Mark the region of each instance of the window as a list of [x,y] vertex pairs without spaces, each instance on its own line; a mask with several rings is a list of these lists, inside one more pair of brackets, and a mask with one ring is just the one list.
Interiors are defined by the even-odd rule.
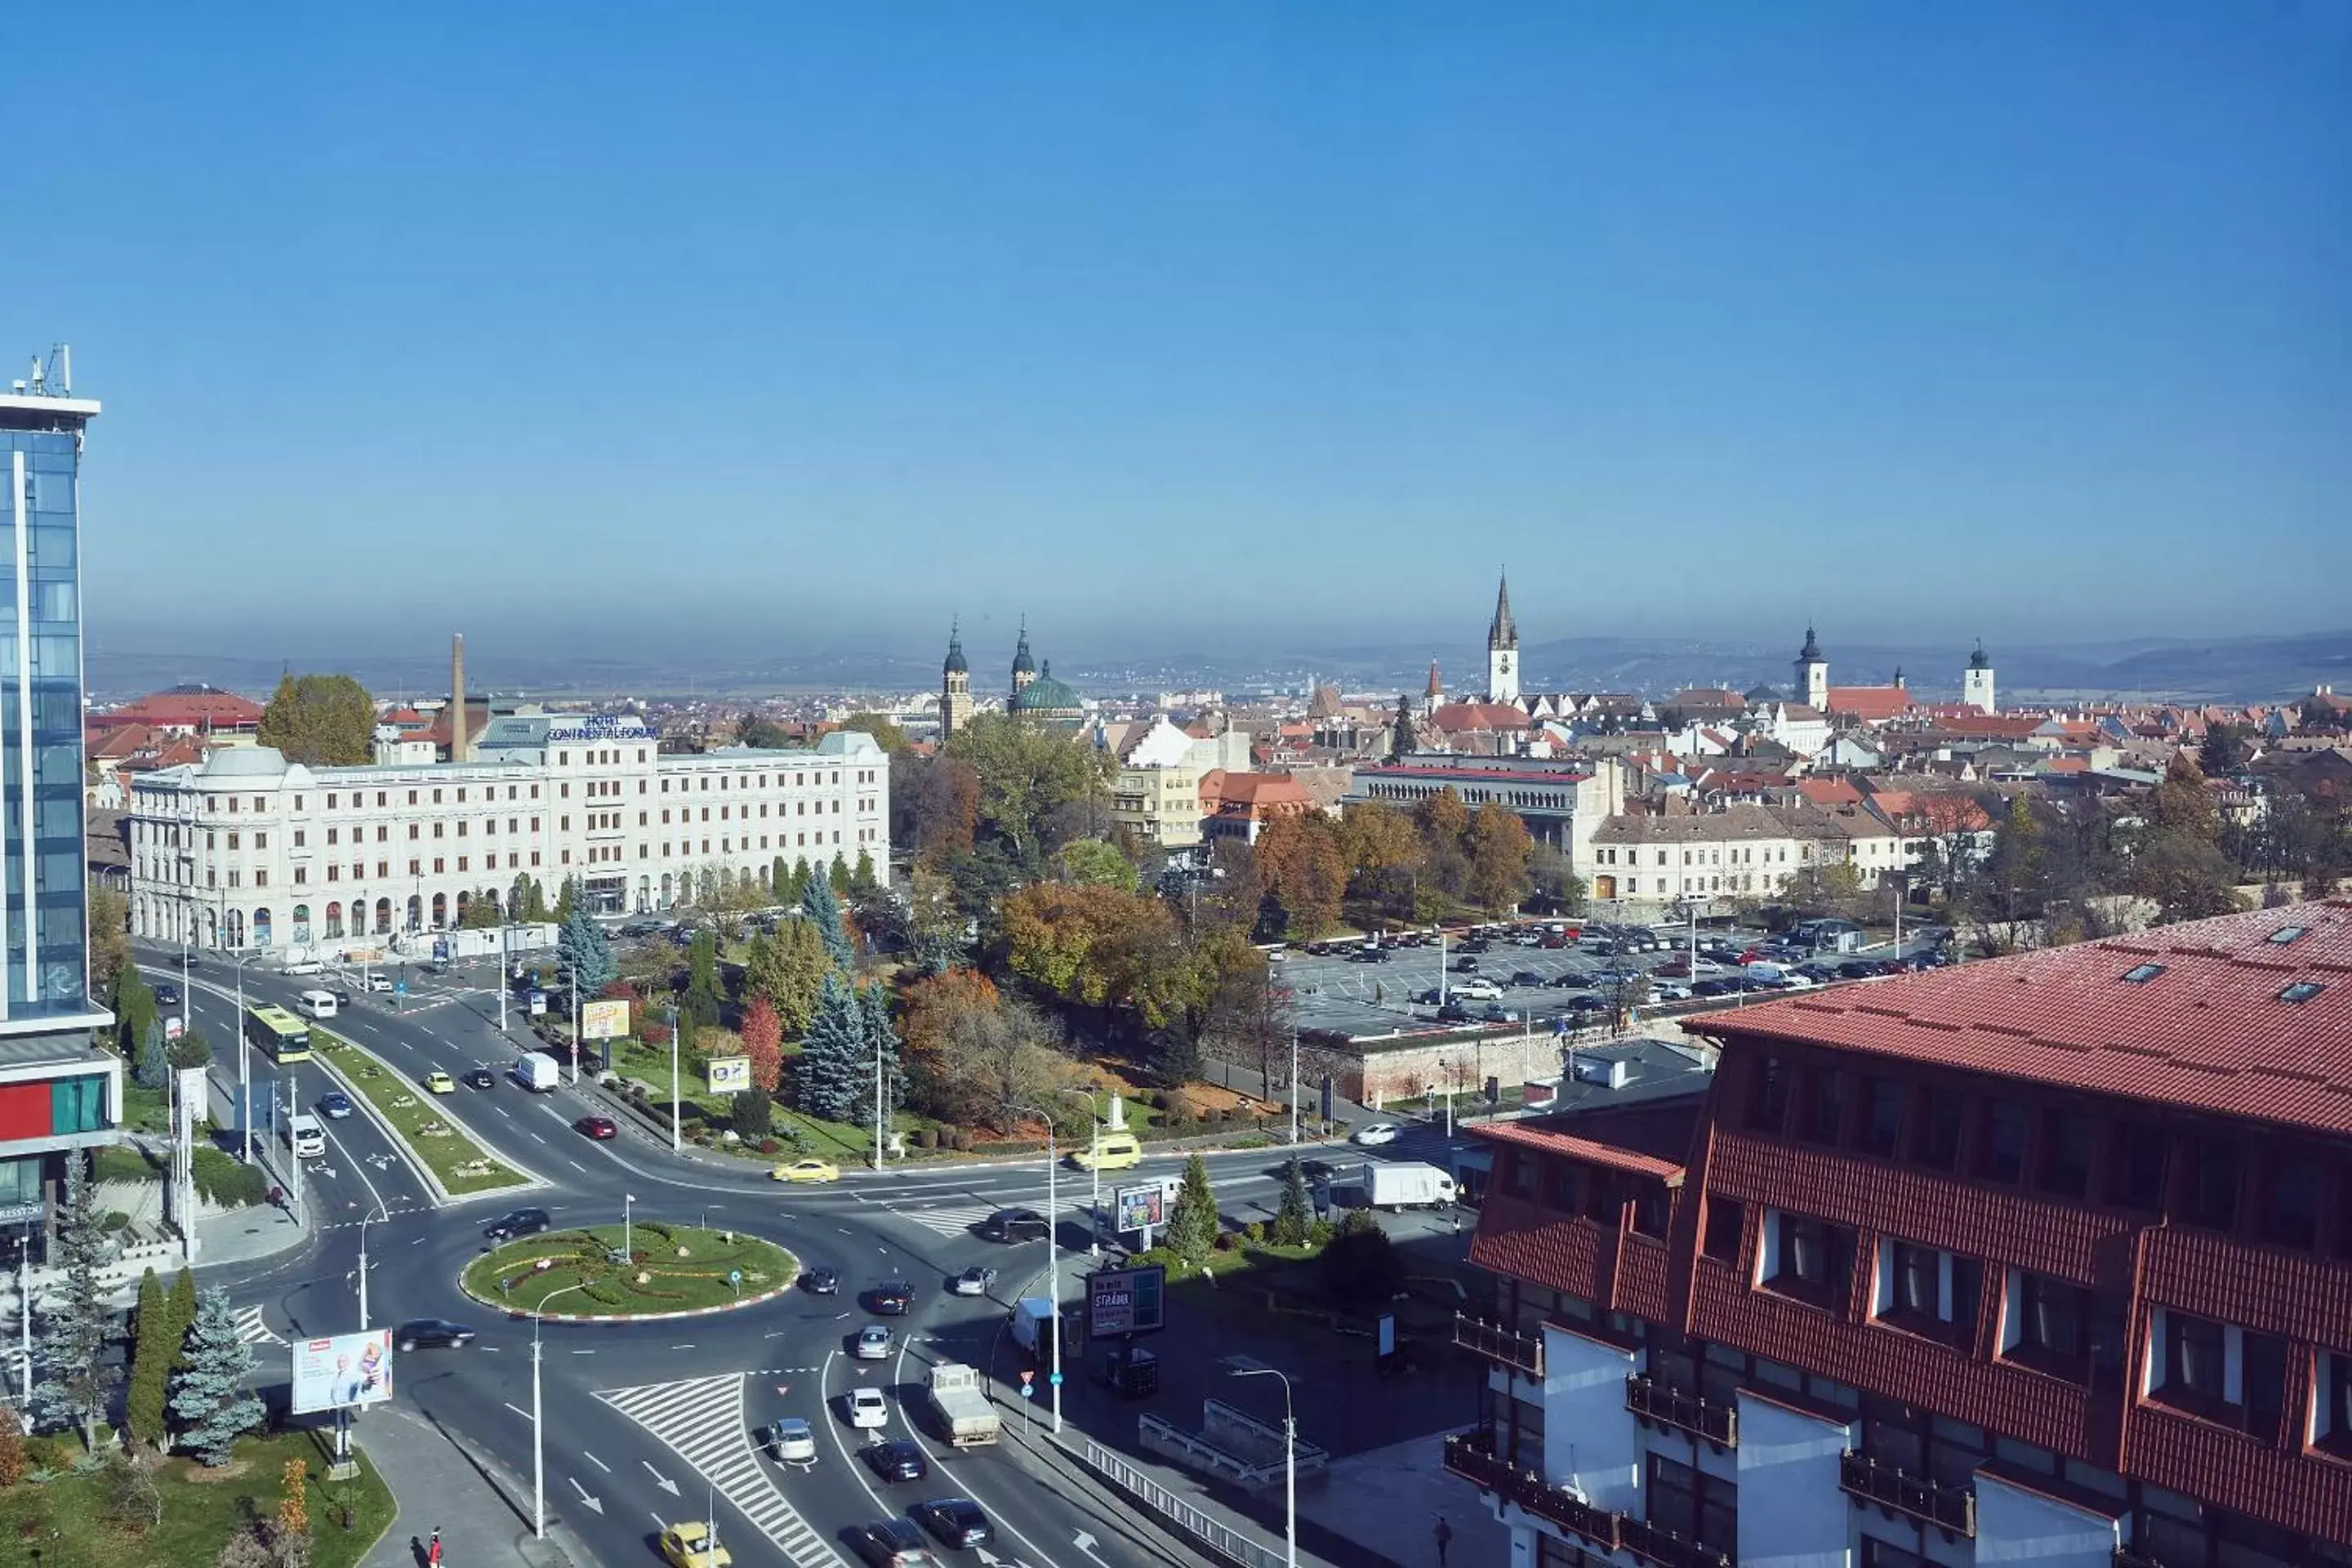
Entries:
[[2352,1459],[2352,1353],[2323,1352],[2317,1357],[2316,1394],[2312,1426],[2312,1447],[2340,1458]]
[[2231,1229],[2235,1224],[2241,1184],[2241,1152],[2234,1140],[2202,1134],[2191,1140],[2189,1177],[2185,1218],[2189,1223],[2219,1229]]
[[2284,946],[2290,944],[2305,934],[2305,927],[2298,925],[2289,925],[2273,931],[2266,940],[2273,944]]
[[2091,1120],[2081,1112],[2054,1109],[2044,1112],[2036,1184],[2038,1190],[2057,1196],[2082,1198],[2087,1190],[2092,1154],[2093,1129]]
[[2261,1238],[2273,1245],[2304,1250],[2313,1247],[2318,1234],[2319,1162],[2308,1152],[2284,1148],[2272,1154],[2260,1224]]
[[1643,1179],[1635,1185],[1633,1225],[1636,1234],[1662,1240],[1667,1236],[1671,1208],[1669,1197],[1663,1183],[1654,1179]]
[[1863,1142],[1865,1152],[1880,1158],[1892,1159],[1897,1152],[1906,1094],[1906,1086],[1897,1080],[1872,1078],[1865,1081]]
[[1930,1088],[1924,1096],[1920,1115],[1915,1119],[1910,1156],[1915,1163],[1930,1169],[1948,1172],[1957,1169],[1963,1113],[1963,1100],[1950,1092]]
[[2008,1277],[2008,1299],[2004,1303],[2002,1340],[2003,1358],[2042,1372],[2080,1381],[2083,1375],[2086,1351],[2087,1292],[2069,1282],[2030,1271],[2011,1270]]
[[2164,973],[2166,966],[2159,963],[2143,963],[2126,971],[2122,977],[2127,984],[2143,984]]
[[1710,1195],[1706,1200],[1702,1250],[1706,1257],[1727,1262],[1737,1263],[1743,1231],[1744,1209],[1740,1202]]
[[1779,1133],[1785,1121],[1790,1068],[1785,1058],[1769,1055],[1758,1060],[1750,1069],[1748,1125],[1749,1131],[1765,1133]]
[[2162,1210],[2166,1171],[2167,1140],[2163,1133],[2152,1128],[2120,1123],[2112,1133],[2106,1200],[2111,1205],[2153,1214]]
[[1914,1323],[1923,1325],[1943,1322],[1947,1310],[1944,1290],[1944,1255],[1939,1250],[1906,1242],[1889,1241],[1882,1244],[1879,1318],[1898,1324]]
[[2277,999],[2284,1003],[2299,1004],[2305,1002],[2321,994],[2326,987],[2325,983],[2305,981],[2290,984],[2280,993]]
[[1841,1310],[1846,1303],[1851,1275],[1854,1240],[1853,1232],[1811,1217],[1767,1210],[1762,1282],[1764,1289],[1822,1307]]
[[1846,1102],[1846,1077],[1843,1070],[1825,1067],[1813,1068],[1809,1074],[1800,1134],[1809,1142],[1834,1148],[1841,1140]]
[[1650,1457],[1648,1523],[1712,1552],[1727,1554],[1737,1551],[1737,1484],[1654,1452]]
[[2284,1391],[2284,1341],[2166,1308],[2154,1315],[2149,1349],[2149,1397],[2157,1402],[2263,1438],[2275,1437]]
[[1985,1105],[1974,1173],[1982,1180],[2014,1184],[2023,1173],[2028,1122],[2025,1109],[2011,1101],[1992,1101]]
[[1580,1212],[1584,1180],[1584,1167],[1574,1160],[1551,1163],[1545,1192],[1545,1201],[1549,1206],[1569,1213]]

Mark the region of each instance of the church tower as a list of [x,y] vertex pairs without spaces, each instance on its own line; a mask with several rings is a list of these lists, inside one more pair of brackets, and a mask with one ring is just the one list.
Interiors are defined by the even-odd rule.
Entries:
[[973,713],[969,667],[960,638],[960,625],[952,622],[950,638],[943,667],[943,683],[940,710],[941,739],[949,738],[968,725]]
[[1024,616],[1022,621],[1016,650],[1011,670],[1011,691],[1016,696],[1037,678],[1037,669],[1027,640]]
[[1518,637],[1509,608],[1507,574],[1501,581],[1495,616],[1488,635],[1489,668],[1486,696],[1489,702],[1516,704],[1519,700]]
[[1809,625],[1804,643],[1793,663],[1796,700],[1823,712],[1827,712],[1829,683],[1827,661],[1818,643],[1814,628]]
[[1998,713],[1995,692],[1995,676],[1992,665],[1979,640],[1963,674],[1962,703],[1979,708],[1988,715]]

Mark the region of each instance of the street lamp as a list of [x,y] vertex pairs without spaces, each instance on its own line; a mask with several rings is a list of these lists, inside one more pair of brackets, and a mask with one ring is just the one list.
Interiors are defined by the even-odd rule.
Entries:
[[[682,1018],[682,1010],[674,1005],[669,1010],[671,1047],[672,1112],[671,1143],[673,1154],[681,1151],[681,1090],[679,1078],[679,1036]],[[576,1064],[578,1043],[575,1032],[573,1047]]]
[[584,1289],[591,1281],[583,1279],[549,1292],[541,1298],[531,1310],[533,1324],[532,1357],[533,1498],[534,1538],[543,1540],[545,1536],[543,1471],[543,1438],[541,1372],[541,1319],[548,1302],[572,1290]]
[[1048,1258],[1049,1292],[1049,1321],[1053,1345],[1048,1379],[1052,1404],[1050,1430],[1057,1435],[1062,1429],[1061,1392],[1062,1380],[1061,1355],[1060,1300],[1058,1285],[1057,1194],[1057,1157],[1053,1123],[1049,1112],[1040,1107],[1014,1107],[1038,1116],[1045,1124],[1047,1149],[1046,1244]]
[[[1092,1185],[1091,1199],[1089,1258],[1098,1258],[1101,1228],[1100,1168],[1097,1161],[1090,1165]],[[1092,1144],[1099,1145],[1099,1120],[1093,1090],[1065,1086],[1060,1092],[1084,1098],[1088,1105]],[[1049,1152],[1051,1148],[1051,1122],[1048,1119]]]
[[[253,954],[241,949],[236,960],[236,1016],[233,1022],[236,1034],[238,1071],[240,1120],[242,1123],[242,1161],[249,1165],[253,1159],[248,1055],[245,1026],[245,1008],[242,987],[242,969]],[[186,994],[184,991],[183,1005],[187,1005]],[[190,1008],[186,1016],[192,1018],[194,1011]]]
[[1237,1377],[1254,1375],[1273,1375],[1281,1380],[1285,1395],[1284,1432],[1286,1473],[1286,1568],[1297,1568],[1296,1458],[1295,1454],[1297,1431],[1291,1385],[1287,1375],[1278,1369],[1270,1367],[1235,1368],[1230,1374]]
[[623,1254],[624,1260],[633,1258],[632,1226],[634,1194],[625,1194],[625,1228]]
[[379,1195],[374,1210],[363,1216],[360,1222],[358,1285],[357,1289],[361,1331],[364,1331],[369,1324],[367,1226],[373,1219],[380,1217],[388,1219],[388,1212]]

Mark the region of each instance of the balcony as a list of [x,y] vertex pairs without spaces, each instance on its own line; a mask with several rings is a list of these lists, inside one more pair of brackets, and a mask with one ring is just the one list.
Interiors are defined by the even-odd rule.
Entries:
[[1659,1568],[1729,1568],[1734,1559],[1727,1553],[1709,1551],[1676,1534],[1651,1524],[1628,1518],[1622,1520],[1622,1544],[1625,1550]]
[[2117,1546],[2112,1553],[2112,1568],[2167,1568],[2158,1559],[2135,1552],[2130,1547]]
[[1721,1449],[1738,1447],[1738,1413],[1736,1407],[1717,1404],[1638,1373],[1626,1379],[1625,1407],[1643,1421],[1690,1432]]
[[1888,1511],[1902,1513],[1955,1536],[1975,1537],[1975,1498],[1971,1489],[1946,1486],[1881,1463],[1850,1449],[1842,1458],[1841,1488],[1858,1500],[1872,1503]]
[[1454,1322],[1454,1343],[1496,1363],[1539,1380],[1544,1377],[1544,1346],[1540,1337],[1524,1335],[1506,1328],[1456,1312]]
[[1449,1436],[1444,1440],[1444,1468],[1485,1491],[1579,1536],[1604,1552],[1614,1551],[1621,1543],[1621,1515],[1596,1508],[1546,1482],[1538,1473],[1518,1470],[1492,1454],[1492,1437],[1484,1431]]

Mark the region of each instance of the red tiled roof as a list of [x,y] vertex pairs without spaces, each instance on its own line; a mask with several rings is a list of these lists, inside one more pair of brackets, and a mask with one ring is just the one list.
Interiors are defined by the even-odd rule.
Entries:
[[1431,721],[1442,731],[1496,730],[1522,730],[1529,727],[1529,717],[1525,711],[1511,704],[1482,702],[1440,704],[1432,713]]
[[1844,805],[1858,805],[1863,799],[1862,792],[1852,781],[1841,778],[1807,778],[1798,781],[1796,787],[1802,797],[1811,804],[1824,807]]
[[1701,1108],[1696,1096],[1663,1104],[1573,1112],[1548,1118],[1482,1124],[1469,1130],[1476,1138],[1581,1160],[1644,1175],[1675,1181],[1682,1175]]
[[218,730],[257,728],[264,712],[263,706],[234,693],[217,690],[202,692],[165,692],[152,694],[105,715],[112,722],[142,722],[155,726]]
[[1935,729],[1943,735],[1954,738],[1990,740],[2024,740],[2040,729],[2043,721],[2032,715],[1992,715],[1972,713],[1938,720]]
[[1894,718],[1908,712],[1914,706],[1908,689],[1899,687],[1832,687],[1827,689],[1827,708],[1830,712],[1850,714],[1866,721],[1881,721]]
[[[2352,900],[2335,900],[2188,922],[2132,936],[1914,974],[1688,1020],[1685,1028],[1730,1040],[1805,1042],[2341,1135],[2352,1134]],[[2300,1003],[2280,999],[2298,981],[2324,987]],[[2142,984],[2122,978],[2137,965],[2163,966]],[[2288,943],[2271,941],[2273,934],[2298,925],[2305,933]]]

